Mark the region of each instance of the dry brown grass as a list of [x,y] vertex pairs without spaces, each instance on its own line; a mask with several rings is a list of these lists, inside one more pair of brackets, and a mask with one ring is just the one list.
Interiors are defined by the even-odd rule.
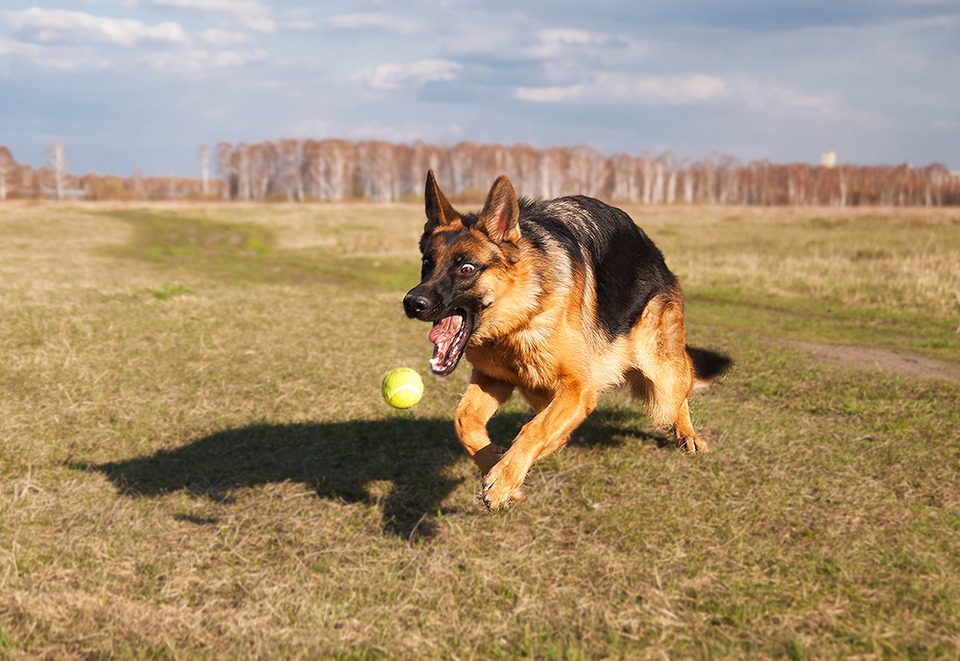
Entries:
[[[960,359],[958,283],[960,224],[955,211],[695,209],[630,209],[684,278],[692,340],[732,352],[738,367],[720,387],[694,401],[695,420],[717,450],[696,458],[664,448],[666,439],[620,395],[608,396],[566,450],[533,468],[525,502],[497,516],[477,504],[477,475],[454,438],[450,416],[467,377],[462,369],[446,380],[427,379],[427,395],[412,413],[391,412],[379,399],[378,380],[387,369],[404,363],[425,372],[430,350],[425,328],[401,315],[399,296],[417,277],[416,239],[422,223],[419,208],[360,206],[151,206],[148,213],[198,226],[201,246],[157,253],[147,249],[155,222],[135,205],[6,205],[0,213],[0,658],[148,657],[535,658],[790,657],[958,657],[960,641],[960,385],[816,362],[778,341],[782,338],[905,349],[940,360]],[[273,244],[251,252],[203,242],[245,228],[266,228]],[[529,415],[516,401],[491,423],[494,437],[505,441]]]

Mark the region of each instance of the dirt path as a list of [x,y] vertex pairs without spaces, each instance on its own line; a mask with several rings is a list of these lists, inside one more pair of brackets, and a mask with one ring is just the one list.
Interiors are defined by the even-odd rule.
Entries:
[[883,349],[811,343],[799,341],[789,341],[783,340],[782,344],[800,349],[820,359],[848,366],[919,378],[951,381],[960,383],[960,364],[938,361],[915,355],[899,353]]

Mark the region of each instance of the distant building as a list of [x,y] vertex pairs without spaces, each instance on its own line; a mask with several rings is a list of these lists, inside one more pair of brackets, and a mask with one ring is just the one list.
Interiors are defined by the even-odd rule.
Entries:
[[836,166],[836,154],[835,150],[823,150],[821,156],[821,165],[828,168],[832,168]]

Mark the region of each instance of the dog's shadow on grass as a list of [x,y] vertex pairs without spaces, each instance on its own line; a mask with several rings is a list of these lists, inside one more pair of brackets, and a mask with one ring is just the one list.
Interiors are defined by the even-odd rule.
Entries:
[[[236,490],[269,483],[301,482],[320,497],[353,502],[379,502],[383,510],[383,531],[406,537],[434,535],[436,513],[443,510],[443,502],[462,479],[449,469],[454,463],[469,460],[457,441],[451,420],[393,416],[378,420],[296,424],[261,424],[219,432],[196,440],[178,449],[159,451],[155,454],[102,464],[72,464],[81,469],[104,473],[123,495],[159,497],[178,491],[227,503]],[[619,415],[616,411],[598,411],[575,433],[574,444],[582,446],[618,445]],[[491,437],[499,441],[513,437],[530,414],[506,413],[496,416],[489,425]],[[392,484],[385,494],[371,494],[370,484],[386,481]]]

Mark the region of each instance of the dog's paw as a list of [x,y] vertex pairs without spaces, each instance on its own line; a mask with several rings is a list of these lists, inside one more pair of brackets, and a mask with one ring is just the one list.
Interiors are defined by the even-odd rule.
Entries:
[[490,470],[483,478],[480,497],[485,506],[491,511],[495,511],[506,505],[520,501],[523,497],[522,478],[518,479],[510,474],[502,460]]
[[678,439],[678,445],[680,449],[693,453],[704,452],[708,452],[708,446],[705,440],[704,440],[698,436],[687,436],[681,439]]

